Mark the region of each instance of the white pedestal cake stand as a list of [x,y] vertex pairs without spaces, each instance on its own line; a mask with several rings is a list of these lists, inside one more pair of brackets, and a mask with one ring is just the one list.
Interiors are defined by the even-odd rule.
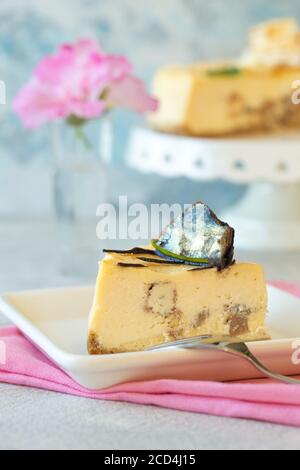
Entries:
[[250,184],[246,196],[235,206],[221,215],[222,218],[236,228],[236,243],[238,247],[246,249],[279,250],[300,250],[300,134],[279,135],[266,137],[245,137],[220,139],[204,138],[194,138],[164,134],[145,129],[139,129],[134,131],[131,137],[127,159],[129,165],[145,173],[158,173],[168,178],[184,176],[197,181],[210,181],[221,179],[234,183]]

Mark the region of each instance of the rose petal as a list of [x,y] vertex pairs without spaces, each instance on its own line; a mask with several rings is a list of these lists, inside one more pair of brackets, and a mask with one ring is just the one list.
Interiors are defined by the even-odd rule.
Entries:
[[115,83],[110,87],[109,98],[109,102],[112,106],[117,107],[124,107],[130,109],[139,113],[152,112],[156,111],[158,107],[158,101],[147,93],[144,86],[143,82],[135,77],[130,76],[122,80]]

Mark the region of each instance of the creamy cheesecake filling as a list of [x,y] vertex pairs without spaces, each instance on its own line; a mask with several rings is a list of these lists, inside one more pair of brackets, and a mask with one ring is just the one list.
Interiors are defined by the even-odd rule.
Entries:
[[103,354],[143,350],[154,345],[182,338],[208,334],[217,337],[230,336],[233,340],[239,338],[245,341],[269,338],[264,326],[267,308],[267,296],[263,270],[261,266],[249,264],[236,264],[222,271],[216,269],[198,270],[191,266],[158,265],[145,261],[141,262],[138,255],[128,256],[116,255],[108,255],[101,265],[94,303],[90,317],[88,347],[90,354]]
[[299,127],[300,123],[300,107],[293,104],[289,95],[280,98],[276,100],[267,100],[257,107],[253,106],[249,106],[242,96],[237,93],[233,96],[229,97],[228,102],[228,116],[232,118],[241,120],[248,119],[247,130],[273,130],[277,129]]

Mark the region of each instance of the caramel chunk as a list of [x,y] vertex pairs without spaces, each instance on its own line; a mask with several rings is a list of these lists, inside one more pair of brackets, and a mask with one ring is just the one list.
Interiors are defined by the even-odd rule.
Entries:
[[154,283],[147,287],[146,310],[154,314],[163,316],[165,317],[174,314],[176,311],[176,306],[177,298],[176,287],[172,283],[164,282],[157,282],[159,283]]
[[246,315],[242,314],[236,314],[231,318],[230,323],[230,335],[231,337],[235,337],[247,334],[249,332],[249,328],[248,319]]
[[210,312],[209,311],[208,309],[205,309],[198,314],[197,315],[195,321],[193,322],[193,326],[197,328],[201,327],[206,322],[209,317]]

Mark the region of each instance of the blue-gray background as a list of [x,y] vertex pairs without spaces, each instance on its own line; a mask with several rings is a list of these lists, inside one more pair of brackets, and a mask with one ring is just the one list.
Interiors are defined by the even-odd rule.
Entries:
[[[5,217],[47,216],[51,210],[50,154],[46,130],[29,133],[24,130],[10,110],[11,100],[19,87],[27,80],[33,67],[43,55],[52,51],[63,41],[72,41],[80,37],[96,37],[107,51],[127,54],[135,64],[137,72],[150,84],[153,73],[158,66],[170,62],[185,62],[206,58],[237,55],[245,45],[248,27],[259,21],[275,17],[291,15],[300,18],[300,0],[187,0],[0,0],[0,79],[5,80],[7,86],[8,102],[6,106],[0,106],[0,216]],[[140,201],[144,200],[189,202],[197,198],[205,199],[217,209],[237,199],[245,189],[220,182],[210,184],[190,184],[184,179],[166,181],[154,176],[141,176],[132,171],[125,170],[123,164],[123,154],[129,127],[136,123],[136,118],[123,113],[115,118],[116,144],[114,155],[114,177],[116,192],[128,193],[131,198]]]

